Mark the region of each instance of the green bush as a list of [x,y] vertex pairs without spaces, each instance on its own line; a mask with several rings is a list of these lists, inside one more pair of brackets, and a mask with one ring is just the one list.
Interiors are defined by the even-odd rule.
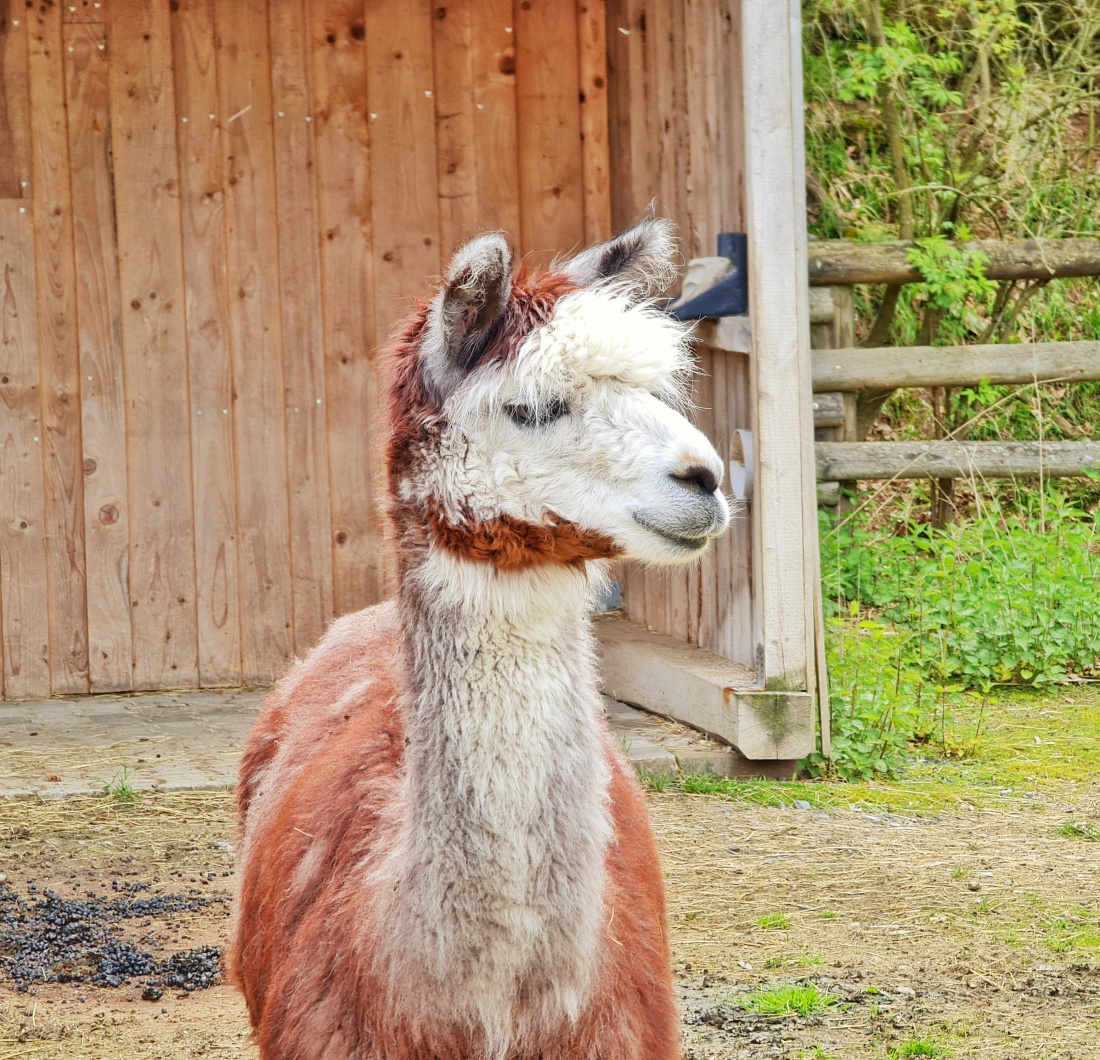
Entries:
[[823,588],[827,611],[833,742],[832,763],[814,754],[803,763],[810,773],[832,772],[845,780],[897,774],[912,743],[938,737],[941,751],[950,750],[948,731],[951,704],[968,691],[986,696],[998,684],[1042,688],[1075,676],[1100,674],[1100,625],[1095,616],[1100,595],[1100,527],[1096,516],[1073,506],[1060,491],[1050,488],[1034,497],[1033,510],[1005,512],[991,505],[976,519],[940,530],[910,525],[902,535],[874,529],[858,517],[836,524],[833,516],[821,513]]

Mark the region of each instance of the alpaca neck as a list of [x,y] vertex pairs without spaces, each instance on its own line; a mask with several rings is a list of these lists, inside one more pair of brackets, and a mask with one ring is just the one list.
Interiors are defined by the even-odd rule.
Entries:
[[583,569],[548,566],[504,575],[487,566],[430,550],[422,567],[406,573],[400,594],[409,685],[406,707],[406,795],[394,865],[402,871],[397,893],[411,919],[410,937],[394,933],[406,956],[417,961],[445,994],[451,994],[487,1032],[513,1024],[517,1004],[548,1019],[577,1014],[596,960],[602,906],[604,853],[610,832],[607,805],[608,773],[589,615],[593,581]]

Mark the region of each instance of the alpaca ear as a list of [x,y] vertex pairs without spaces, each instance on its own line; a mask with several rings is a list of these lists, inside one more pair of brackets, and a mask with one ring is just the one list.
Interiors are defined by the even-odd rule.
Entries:
[[625,287],[641,298],[653,297],[665,290],[675,277],[677,250],[673,223],[648,213],[644,218],[608,241],[583,251],[564,266],[564,273],[583,287],[609,284]]
[[461,379],[480,362],[498,331],[511,295],[514,267],[511,249],[501,233],[490,233],[473,239],[458,250],[452,259],[445,280],[430,309],[423,350],[427,372],[440,397],[445,397]]

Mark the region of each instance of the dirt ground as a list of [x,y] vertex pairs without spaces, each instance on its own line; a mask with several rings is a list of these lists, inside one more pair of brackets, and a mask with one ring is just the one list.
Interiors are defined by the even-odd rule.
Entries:
[[[853,809],[828,811],[748,804],[716,796],[653,792],[649,798],[667,875],[675,962],[683,1004],[687,1060],[729,1060],[742,1057],[839,1058],[939,1055],[1002,1060],[1100,1057],[1100,844],[1070,833],[1067,822],[1098,821],[1100,786],[1066,796],[1007,800],[1004,808],[922,818]],[[198,907],[122,921],[120,931],[156,957],[224,941],[232,881],[232,799],[225,793],[147,796],[130,806],[92,798],[7,802],[0,817],[0,884],[32,905],[48,889],[65,898],[132,893],[134,884],[150,884],[142,894],[181,895]],[[142,1000],[143,977],[114,988],[75,983],[0,987],[0,1058],[253,1058],[243,1006],[228,984],[195,991],[166,987],[157,1001]],[[812,983],[825,998],[823,1012],[808,1017],[755,1015],[744,1006],[754,990]]]

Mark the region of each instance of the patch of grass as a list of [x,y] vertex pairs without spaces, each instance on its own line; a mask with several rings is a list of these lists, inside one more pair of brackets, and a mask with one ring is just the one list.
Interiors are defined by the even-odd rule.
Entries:
[[757,918],[756,925],[765,930],[787,930],[790,926],[790,919],[786,915],[779,913],[765,914]]
[[819,919],[832,919],[837,918],[838,914],[835,910],[824,909],[819,911],[817,915]]
[[675,779],[672,773],[666,772],[654,772],[647,770],[641,770],[639,773],[639,778],[642,784],[647,790],[660,793],[665,791],[673,784]]
[[1091,956],[1100,955],[1100,917],[1085,907],[1078,906],[1064,915],[1054,918],[1050,924],[1045,943],[1053,952],[1079,954]]
[[812,954],[805,951],[801,954],[795,955],[784,954],[780,955],[774,955],[767,957],[764,964],[765,968],[771,968],[796,965],[811,967],[823,965],[823,959],[820,955]]
[[963,866],[954,866],[951,871],[951,877],[954,879],[965,879],[970,873],[970,869]]
[[948,1048],[934,1038],[909,1037],[890,1050],[887,1055],[889,1060],[900,1060],[907,1057],[943,1057],[949,1054]]
[[797,1015],[805,1017],[821,1013],[838,1004],[837,998],[822,991],[813,983],[805,984],[777,984],[757,989],[743,998],[740,1003],[746,1010],[763,1015]]
[[800,1050],[798,1056],[798,1060],[835,1060],[836,1054],[826,1051],[821,1045],[815,1045],[810,1051]]
[[1079,839],[1094,842],[1100,842],[1100,828],[1086,824],[1074,822],[1068,822],[1057,828],[1057,835],[1064,838]]
[[124,804],[130,804],[140,801],[143,796],[133,786],[133,778],[137,771],[144,767],[130,767],[123,761],[121,767],[109,781],[103,782],[104,794],[117,803]]

